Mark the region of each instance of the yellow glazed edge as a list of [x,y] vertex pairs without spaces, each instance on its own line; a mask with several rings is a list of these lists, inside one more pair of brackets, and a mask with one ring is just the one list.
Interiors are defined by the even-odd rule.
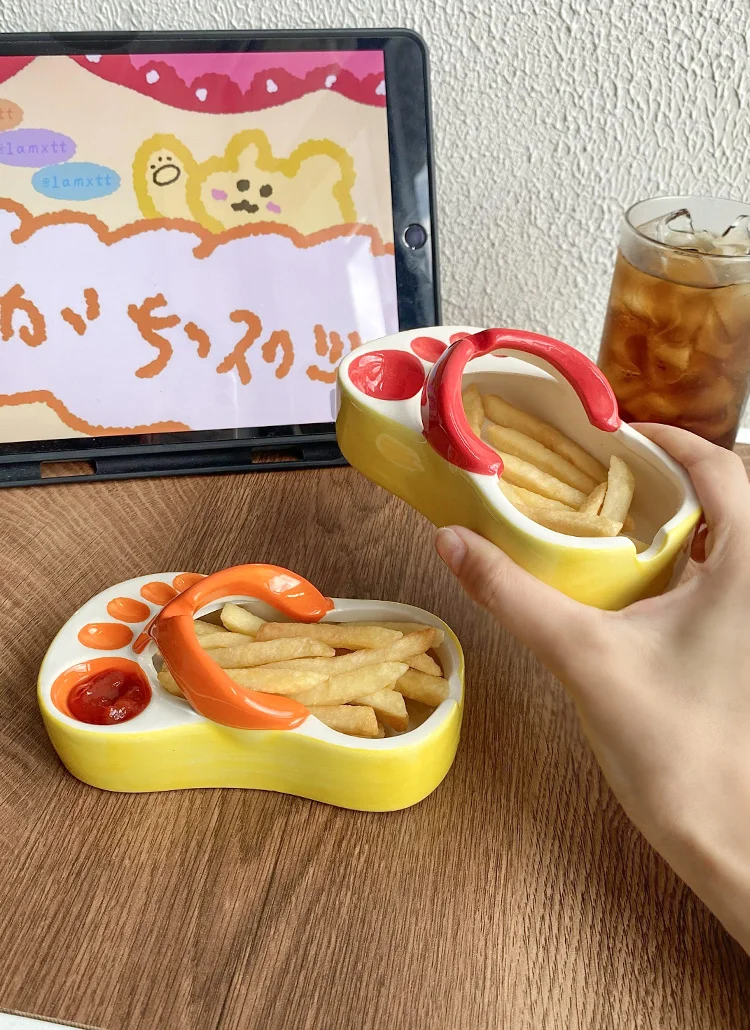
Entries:
[[450,770],[458,745],[463,714],[464,660],[460,642],[443,622],[447,645],[455,651],[457,677],[461,687],[460,700],[448,699],[425,721],[436,723],[423,737],[407,734],[382,741],[362,741],[362,747],[350,736],[342,746],[306,734],[304,724],[296,730],[268,731],[235,730],[201,718],[178,726],[127,733],[108,733],[106,728],[80,727],[62,717],[42,692],[43,662],[36,690],[44,725],[55,750],[66,769],[79,780],[94,787],[115,792],[153,792],[192,788],[227,787],[266,790],[294,795],[348,809],[375,812],[395,811],[413,806],[435,790]]
[[340,377],[340,405],[337,423],[337,441],[346,460],[368,478],[410,504],[437,526],[455,524],[474,530],[504,550],[517,563],[544,582],[579,601],[602,609],[617,610],[643,598],[659,594],[668,586],[674,574],[678,557],[686,557],[687,543],[700,515],[699,508],[667,532],[659,552],[647,559],[640,558],[632,548],[620,547],[590,549],[552,543],[521,530],[488,505],[472,477],[441,458],[419,433],[359,402],[349,384]]
[[281,792],[349,809],[368,811],[393,811],[413,806],[434,791],[448,773],[458,747],[463,705],[449,700],[450,711],[421,743],[380,750],[339,746],[292,731],[239,731],[206,722],[141,733],[111,735],[90,733],[60,722],[43,709],[42,714],[49,737],[61,761],[72,775],[93,787],[116,792],[151,792],[191,788],[221,787],[248,788]]

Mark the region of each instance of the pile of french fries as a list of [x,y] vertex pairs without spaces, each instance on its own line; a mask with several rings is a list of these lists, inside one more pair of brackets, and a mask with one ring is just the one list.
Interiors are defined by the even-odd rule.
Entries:
[[535,416],[520,410],[497,395],[483,394],[474,383],[463,394],[464,409],[472,431],[496,450],[502,459],[504,470],[499,480],[500,488],[508,499],[520,512],[540,525],[563,534],[588,537],[612,537],[622,534],[631,539],[639,553],[649,546],[633,536],[635,526],[630,510],[635,489],[635,479],[627,463],[615,455],[611,455],[609,469],[554,427]]
[[[220,611],[220,623],[198,620],[194,623],[198,642],[231,679],[248,689],[295,698],[323,723],[340,732],[361,737],[375,738],[404,733],[410,726],[410,717],[418,716],[420,705],[432,710],[448,697],[448,683],[433,652],[443,642],[442,630],[413,623],[277,623],[265,621],[236,604],[226,603]],[[172,695],[185,696],[164,663],[157,673],[160,685]]]

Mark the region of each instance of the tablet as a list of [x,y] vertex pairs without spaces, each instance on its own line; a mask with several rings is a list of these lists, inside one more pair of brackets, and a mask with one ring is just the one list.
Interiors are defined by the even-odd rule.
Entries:
[[401,330],[439,323],[427,61],[424,43],[412,32],[391,31],[359,33],[165,33],[0,36],[0,481],[5,485],[44,482],[62,470],[72,478],[107,478],[344,463],[335,444],[336,366],[357,345]]

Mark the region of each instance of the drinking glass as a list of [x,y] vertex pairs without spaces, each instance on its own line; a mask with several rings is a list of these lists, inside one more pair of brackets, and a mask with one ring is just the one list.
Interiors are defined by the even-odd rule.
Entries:
[[638,202],[624,216],[598,362],[616,394],[623,420],[668,423],[691,431],[723,447],[733,447],[750,386],[750,205],[735,201],[701,197],[665,197]]

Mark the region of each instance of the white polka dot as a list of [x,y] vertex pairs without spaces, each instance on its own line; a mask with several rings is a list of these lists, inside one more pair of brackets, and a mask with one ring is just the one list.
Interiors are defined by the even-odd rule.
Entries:
[[147,72],[145,77],[147,82],[150,84],[153,84],[159,81],[160,77],[159,73],[153,69]]
[[384,96],[386,92],[385,81],[382,79],[375,91],[376,95]]
[[197,99],[201,102],[205,102],[207,98],[208,93],[206,88],[200,88],[195,91],[195,95]]
[[86,55],[86,60],[91,63],[98,64],[101,60],[101,55]]
[[325,86],[330,89],[337,81],[337,77],[335,74],[331,74],[326,77],[325,82]]
[[278,85],[271,79],[266,80],[266,88],[268,93],[274,93],[278,91]]

